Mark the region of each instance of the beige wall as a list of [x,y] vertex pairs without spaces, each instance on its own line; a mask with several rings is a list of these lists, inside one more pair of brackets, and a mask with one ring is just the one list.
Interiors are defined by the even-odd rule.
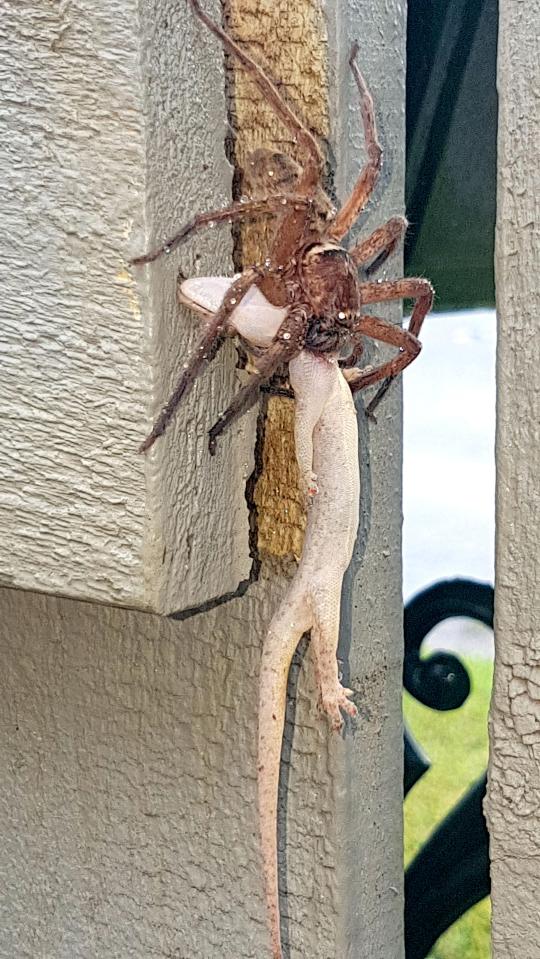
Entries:
[[498,84],[500,96],[496,265],[498,332],[496,614],[496,666],[491,718],[491,750],[487,809],[491,838],[494,959],[536,959],[540,949],[540,922],[538,906],[540,883],[540,369],[539,221],[538,217],[540,132],[538,101],[540,3],[500,0],[500,24]]
[[[257,684],[261,638],[284,584],[262,581],[245,598],[190,622],[176,623],[159,616],[7,589],[0,591],[0,717],[0,815],[2,824],[0,954],[20,959],[150,959],[168,956],[184,959],[260,959],[268,950],[258,854],[255,789]],[[399,696],[399,597],[388,590],[386,607],[377,602],[381,569],[365,574],[370,600],[360,599],[351,681],[360,694],[361,719],[355,738],[334,738],[319,714],[309,654],[299,675],[294,730],[288,729],[289,764],[286,805],[288,924],[292,959],[356,956],[357,943],[368,943],[372,959],[401,956],[401,742]],[[377,551],[387,528],[374,533]]]
[[[204,388],[186,403],[160,447],[146,459],[136,453],[156,411],[161,408],[199,331],[190,316],[176,308],[177,258],[165,258],[151,270],[128,270],[128,259],[173,232],[198,208],[224,204],[230,193],[232,172],[225,159],[226,111],[223,65],[181,2],[121,0],[44,4],[38,0],[4,4],[0,27],[0,44],[6,79],[2,92],[7,133],[1,138],[0,166],[5,187],[0,248],[4,358],[0,390],[3,418],[0,484],[1,583],[99,601],[171,612],[231,590],[249,570],[248,521],[243,488],[252,463],[253,433],[248,416],[234,440],[225,437],[219,461],[208,458],[202,437],[235,387],[233,352],[216,365]],[[231,239],[225,230],[206,231],[204,242],[186,249],[181,264],[186,271],[231,270]],[[207,544],[212,541],[216,555],[229,554],[227,565],[210,560]]]
[[[11,550],[4,580],[45,592],[5,588],[0,593],[1,690],[0,807],[2,816],[0,954],[19,959],[224,959],[261,959],[268,951],[255,830],[255,751],[257,683],[262,638],[285,583],[285,569],[273,561],[244,598],[182,622],[117,607],[119,603],[167,608],[198,602],[239,579],[247,559],[244,485],[252,463],[253,425],[234,433],[211,464],[198,437],[235,382],[233,354],[207,377],[144,475],[133,450],[144,426],[141,405],[153,372],[157,407],[168,388],[180,349],[193,341],[183,334],[173,300],[175,270],[169,261],[136,285],[115,270],[144,243],[143,208],[154,236],[169,232],[194,208],[228,197],[231,176],[223,157],[224,105],[221,53],[179,4],[106,2],[48,6],[26,0],[10,8],[11,20],[0,35],[24,94],[10,95],[14,149],[19,126],[45,158],[30,169],[21,140],[22,171],[11,214],[20,252],[10,263],[13,425],[2,468],[12,500],[4,500],[5,542]],[[309,652],[299,673],[296,712],[287,733],[286,858],[291,959],[343,959],[367,950],[371,959],[401,959],[402,947],[401,740],[400,397],[395,389],[375,427],[361,422],[362,527],[344,598],[343,659],[350,652],[350,683],[358,693],[361,717],[355,736],[333,737],[317,711]],[[349,5],[326,3],[329,75],[332,150],[338,161],[337,190],[342,196],[361,163],[363,147],[357,105],[346,64],[351,38],[357,34],[392,164],[368,227],[403,209],[404,16],[400,0],[356,0]],[[213,231],[182,255],[182,268],[224,268],[228,241]],[[31,209],[38,248],[30,242],[22,216]],[[35,342],[19,330],[36,316],[40,336]],[[45,293],[38,303],[35,293],[42,258]],[[25,98],[25,77],[37,78],[46,78]],[[99,604],[49,595],[47,591],[106,601]],[[188,533],[198,552],[186,572]],[[71,170],[77,187],[65,200]],[[39,391],[30,380],[31,369],[39,370]],[[65,365],[78,376],[63,380]]]

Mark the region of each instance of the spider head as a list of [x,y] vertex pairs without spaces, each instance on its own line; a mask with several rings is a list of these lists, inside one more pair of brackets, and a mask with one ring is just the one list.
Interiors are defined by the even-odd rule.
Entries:
[[316,242],[307,246],[302,257],[301,268],[301,277],[304,294],[316,315],[326,315],[338,321],[343,319],[342,314],[349,316],[358,312],[360,304],[358,277],[355,265],[346,249],[333,242]]
[[307,301],[312,311],[305,342],[307,347],[317,352],[339,352],[348,338],[360,304],[356,268],[347,250],[332,242],[317,242],[311,244],[305,249],[301,265],[302,294]]

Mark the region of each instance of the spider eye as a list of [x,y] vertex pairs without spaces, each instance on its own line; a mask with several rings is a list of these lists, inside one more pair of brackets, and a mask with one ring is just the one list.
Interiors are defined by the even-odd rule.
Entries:
[[344,251],[339,248],[333,248],[329,249],[325,249],[321,251],[320,255],[326,258],[342,258]]
[[345,249],[332,243],[325,244],[315,243],[306,250],[306,254],[309,259],[329,258],[336,259],[342,259],[347,258],[348,254]]

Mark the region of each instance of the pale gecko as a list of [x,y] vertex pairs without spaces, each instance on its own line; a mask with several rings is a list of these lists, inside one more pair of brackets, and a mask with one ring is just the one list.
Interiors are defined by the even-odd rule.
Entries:
[[[334,729],[342,729],[342,711],[355,718],[358,712],[350,698],[351,690],[343,688],[338,674],[337,651],[343,576],[351,560],[358,525],[360,489],[357,422],[351,390],[335,356],[303,350],[289,362],[289,379],[295,395],[295,445],[301,483],[309,503],[304,544],[298,569],[271,622],[263,647],[260,680],[259,715],[258,803],[265,892],[270,925],[273,959],[282,959],[278,881],[277,836],[277,801],[288,675],[292,658],[302,635],[310,630],[321,705],[327,713]],[[251,287],[229,318],[229,329],[257,348],[269,347],[287,312],[269,303],[257,287]],[[181,283],[181,299],[193,310],[209,317],[216,312],[234,279],[223,277],[196,277]]]

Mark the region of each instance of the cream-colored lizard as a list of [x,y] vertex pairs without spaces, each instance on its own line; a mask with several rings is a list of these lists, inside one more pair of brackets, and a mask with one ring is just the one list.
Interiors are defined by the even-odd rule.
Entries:
[[[339,679],[336,655],[339,629],[342,580],[351,558],[357,529],[360,493],[356,413],[350,389],[335,357],[302,350],[289,364],[290,381],[295,395],[295,444],[302,485],[309,501],[307,526],[303,550],[298,569],[270,624],[263,648],[260,681],[258,785],[260,828],[266,898],[271,930],[273,959],[282,959],[278,883],[277,844],[277,801],[288,673],[293,655],[302,635],[310,630],[322,707],[327,713],[334,729],[340,729],[343,723],[341,710],[354,717],[358,712],[349,698],[351,691],[343,688]],[[231,316],[231,327],[248,342],[260,347],[269,346],[285,316],[285,310],[271,305],[257,288],[252,287]],[[216,311],[232,280],[221,277],[188,279],[181,285],[181,299],[195,311],[208,316]]]
[[281,959],[276,835],[277,831],[277,799],[288,671],[295,649],[302,635],[310,629],[321,703],[336,730],[342,726],[341,709],[356,717],[356,709],[339,680],[336,655],[339,629],[342,580],[351,558],[358,524],[359,496],[359,478],[357,426],[355,410],[350,389],[335,359],[303,351],[289,363],[290,378],[295,394],[295,429],[296,451],[304,486],[308,491],[315,478],[318,490],[309,507],[306,534],[298,570],[270,625],[263,649],[260,682],[259,735],[259,811],[266,894],[270,920],[274,959]]

